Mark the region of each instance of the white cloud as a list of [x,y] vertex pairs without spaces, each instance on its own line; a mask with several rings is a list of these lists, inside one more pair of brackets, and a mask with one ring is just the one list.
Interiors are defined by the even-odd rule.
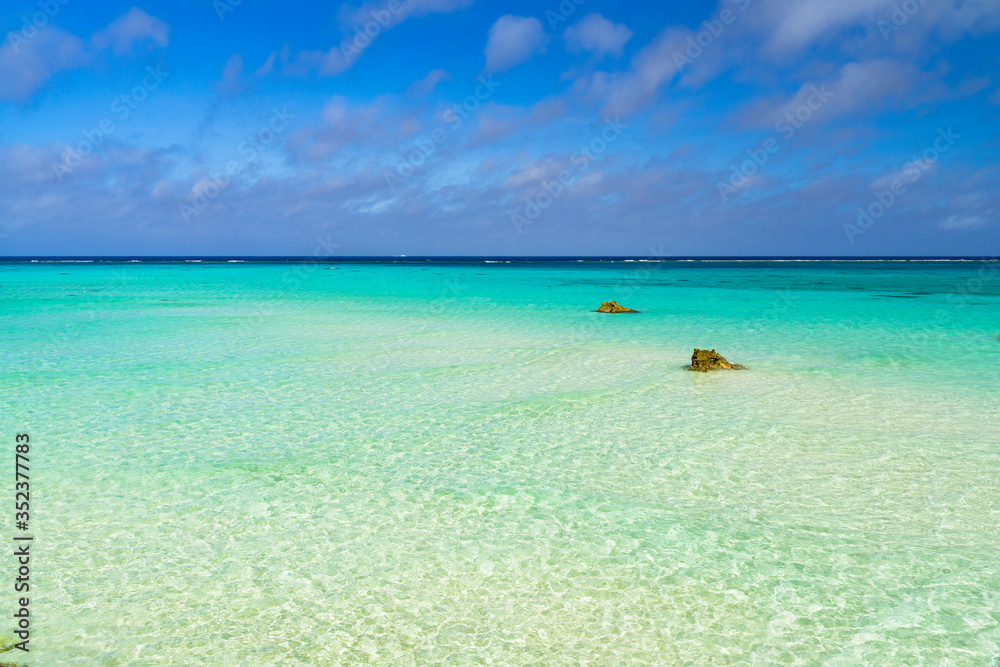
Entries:
[[587,16],[578,23],[570,27],[565,31],[564,36],[568,49],[575,52],[584,51],[589,51],[599,58],[609,55],[617,57],[622,57],[624,47],[633,34],[624,24],[615,24],[597,12]]
[[243,74],[243,60],[241,54],[238,53],[231,56],[228,60],[224,68],[220,81],[216,83],[216,91],[222,94],[229,94],[237,92],[242,89],[243,83],[241,79]]
[[685,38],[690,32],[684,28],[667,28],[633,58],[630,69],[622,73],[596,72],[591,78],[579,83],[596,103],[603,104],[605,113],[612,115],[632,113],[651,101],[660,89],[674,79],[679,70],[674,54],[682,52],[686,45]]
[[82,67],[88,62],[89,56],[82,41],[78,38],[55,27],[50,27],[41,31],[30,40],[15,43],[8,39],[0,47],[0,100],[23,101],[43,85],[51,76],[60,71]]
[[335,46],[326,52],[320,51],[300,51],[293,61],[287,63],[281,71],[285,74],[296,76],[304,76],[315,70],[320,76],[329,76],[338,74],[350,68],[352,61],[348,60],[339,46]]
[[451,79],[452,75],[448,72],[442,69],[432,69],[427,76],[411,85],[408,92],[419,97],[425,96],[433,92],[436,86],[442,81]]
[[[826,0],[764,0],[749,14],[759,34],[763,36],[764,51],[773,56],[782,57],[837,36],[841,47],[862,48],[870,55],[874,52],[904,52],[919,53],[930,35],[936,35],[946,42],[958,40],[966,34],[985,34],[1000,29],[1000,0],[946,0],[905,3],[895,0],[839,0],[833,3]],[[864,36],[847,37],[847,31],[859,28]]]
[[[874,109],[885,99],[902,97],[910,92],[919,81],[924,78],[924,74],[911,64],[893,60],[881,59],[864,63],[847,63],[840,69],[840,78],[832,86],[835,95],[831,100],[833,108],[840,112]],[[810,92],[805,85],[790,104],[796,107],[804,103]]]
[[129,52],[134,45],[149,42],[163,48],[169,44],[169,26],[161,20],[151,16],[140,9],[133,7],[124,15],[114,21],[106,28],[95,33],[92,39],[93,46],[99,50],[111,48],[117,56]]
[[78,37],[52,26],[41,29],[31,39],[23,39],[15,32],[0,45],[0,100],[24,101],[39,89],[54,75],[62,71],[86,67],[97,50],[111,49],[115,55],[121,55],[132,49],[134,45],[149,42],[158,46],[167,46],[169,25],[134,8],[104,28],[94,33],[89,47]]
[[835,79],[802,84],[792,97],[781,96],[756,102],[744,114],[744,118],[751,126],[772,127],[777,121],[806,107],[810,110],[809,116],[817,115],[827,119],[846,114],[870,114],[892,107],[905,106],[910,103],[954,97],[957,93],[945,86],[934,73],[921,70],[913,64],[891,59],[879,59],[866,62],[845,63]]
[[943,230],[953,230],[972,229],[984,226],[988,221],[984,216],[978,215],[951,215],[940,224],[939,228]]
[[921,10],[915,17],[921,19],[928,30],[932,28],[939,30],[942,36],[949,41],[960,39],[967,33],[977,36],[1000,30],[1000,0],[949,0],[945,2],[935,3],[928,2],[924,8],[927,10],[926,14]]
[[772,28],[766,49],[777,54],[797,50],[811,43],[824,34],[841,28],[851,23],[858,23],[865,15],[874,16],[876,12],[891,5],[892,0],[839,0],[833,3],[826,0],[770,0],[759,7],[761,20]]
[[367,2],[358,7],[351,7],[345,6],[340,12],[340,23],[349,33],[353,33],[354,28],[361,27],[371,21],[378,21],[391,27],[399,24],[409,18],[435,13],[448,13],[469,7],[473,4],[474,0],[404,0],[398,3],[398,11],[390,11],[387,4],[383,1]]
[[498,19],[490,29],[488,41],[485,51],[487,72],[505,71],[525,62],[538,53],[543,53],[548,40],[540,21],[536,18],[505,15]]
[[303,127],[291,136],[287,147],[294,160],[302,162],[323,161],[344,150],[357,150],[367,155],[380,153],[388,148],[395,149],[403,142],[407,135],[415,130],[406,112],[400,109],[395,98],[385,94],[369,103],[354,104],[343,96],[335,96],[323,107],[316,124]]
[[262,65],[255,70],[255,75],[259,77],[271,73],[278,55],[278,51],[273,51],[268,57]]
[[[327,51],[315,50],[302,50],[283,68],[282,73],[294,76],[303,76],[315,70],[321,76],[335,75],[347,70],[387,31],[410,18],[433,13],[446,13],[469,7],[475,0],[404,0],[396,3],[368,2],[358,7],[341,6],[339,21],[345,33],[343,38],[334,46]],[[270,72],[274,62],[272,57],[258,71],[258,75]]]

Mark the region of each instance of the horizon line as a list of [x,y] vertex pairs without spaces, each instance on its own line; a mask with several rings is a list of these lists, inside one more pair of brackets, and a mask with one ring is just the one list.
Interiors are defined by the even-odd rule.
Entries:
[[305,261],[321,263],[333,263],[347,261],[407,262],[412,261],[644,261],[648,262],[671,261],[877,261],[998,261],[998,255],[960,256],[932,255],[862,255],[858,256],[838,255],[676,255],[655,256],[645,255],[351,255],[316,257],[308,255],[133,255],[22,255],[0,256],[0,262],[76,261],[80,262],[153,261],[167,262],[174,261]]

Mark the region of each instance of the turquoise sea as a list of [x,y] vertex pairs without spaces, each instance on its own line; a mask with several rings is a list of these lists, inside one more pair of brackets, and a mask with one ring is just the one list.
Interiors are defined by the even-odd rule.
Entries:
[[[0,404],[10,469],[16,432],[31,435],[32,652],[2,652],[0,659],[36,665],[774,665],[997,665],[1000,641],[1000,262],[974,260],[925,262],[680,261],[283,263],[226,262],[0,263]],[[700,374],[683,370],[695,347],[714,348],[749,370]],[[0,639],[11,639],[15,563],[10,555],[2,566]],[[611,298],[642,313],[606,316],[592,311]],[[13,537],[13,469],[5,524]]]

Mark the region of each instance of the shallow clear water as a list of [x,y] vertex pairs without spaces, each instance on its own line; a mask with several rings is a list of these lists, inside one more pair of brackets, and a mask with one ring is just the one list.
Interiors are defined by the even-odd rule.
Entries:
[[[522,264],[0,264],[2,413],[8,440],[23,430],[32,435],[33,620],[31,664],[769,664],[990,665],[1000,651],[1000,265],[994,263],[585,262]],[[750,370],[704,374],[683,371],[694,347],[714,348]],[[590,312],[608,298],[644,312],[636,316]],[[9,590],[0,603],[9,619],[15,593]]]

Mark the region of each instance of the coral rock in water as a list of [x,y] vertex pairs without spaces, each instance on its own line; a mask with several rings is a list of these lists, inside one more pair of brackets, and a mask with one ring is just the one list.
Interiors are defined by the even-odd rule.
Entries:
[[622,306],[615,301],[604,301],[597,310],[597,312],[608,313],[637,313],[638,311],[628,308]]
[[730,363],[721,355],[714,350],[705,350],[695,349],[691,361],[691,365],[686,368],[690,370],[705,372],[718,369],[733,369],[737,370],[744,369],[742,365]]

